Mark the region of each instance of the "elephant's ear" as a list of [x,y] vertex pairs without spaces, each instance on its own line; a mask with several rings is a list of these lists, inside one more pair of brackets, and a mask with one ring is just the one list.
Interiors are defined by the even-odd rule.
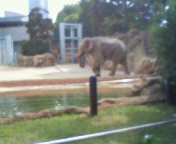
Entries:
[[92,52],[93,48],[93,43],[91,39],[89,38],[88,37],[85,41],[85,43],[87,50],[88,53]]

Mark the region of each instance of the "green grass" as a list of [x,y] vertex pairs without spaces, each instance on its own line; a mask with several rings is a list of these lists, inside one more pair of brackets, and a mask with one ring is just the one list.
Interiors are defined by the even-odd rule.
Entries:
[[[31,143],[36,142],[46,141],[60,138],[85,134],[106,130],[121,128],[138,124],[155,121],[171,118],[176,111],[176,107],[171,106],[164,104],[152,104],[148,105],[132,105],[120,107],[112,108],[108,108],[100,111],[97,117],[91,117],[87,116],[83,117],[78,115],[65,115],[56,117],[39,119],[37,120],[21,121],[9,124],[0,125],[0,144],[27,144]],[[164,126],[160,126],[156,128],[151,128],[133,132],[129,132],[124,134],[108,136],[91,140],[82,141],[76,143],[93,144],[143,144],[143,137],[145,133],[153,135],[151,144],[172,144],[176,143],[175,135],[176,131],[176,125],[172,124]],[[149,144],[148,142],[144,144]]]

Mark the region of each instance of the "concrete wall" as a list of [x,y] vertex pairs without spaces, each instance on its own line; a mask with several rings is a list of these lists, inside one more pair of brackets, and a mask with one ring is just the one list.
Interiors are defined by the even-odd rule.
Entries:
[[10,65],[15,64],[15,55],[13,47],[13,41],[10,35],[6,35],[5,37],[0,37],[0,65]]
[[14,26],[4,27],[0,27],[0,65],[5,65],[9,64],[11,65],[16,64],[16,51],[20,50],[21,49],[21,45],[20,42],[24,40],[28,40],[29,38],[29,36],[27,32],[27,27],[26,29],[25,25],[22,25],[18,26]]
[[0,28],[0,36],[3,37],[7,35],[10,35],[11,36],[13,41],[17,41],[28,40],[29,38],[29,36],[27,32],[27,28],[24,26],[14,26],[10,27],[4,27]]

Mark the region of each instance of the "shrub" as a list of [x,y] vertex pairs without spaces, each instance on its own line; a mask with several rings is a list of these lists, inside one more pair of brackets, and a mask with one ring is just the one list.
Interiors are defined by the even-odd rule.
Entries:
[[51,47],[51,43],[53,38],[53,34],[54,26],[51,20],[52,19],[45,19],[42,17],[41,10],[40,8],[36,8],[32,9],[29,15],[29,20],[26,24],[27,30],[28,33],[30,38],[29,41],[23,41],[22,46],[22,54],[25,55],[29,56],[39,54],[41,54],[49,51]]
[[176,19],[175,21],[176,15],[176,2],[175,5],[171,5],[169,9],[166,13],[166,23],[164,24],[154,28],[153,33],[154,44],[153,46],[158,57],[159,67],[159,71],[162,75],[164,78],[171,77],[174,82],[176,82],[176,43]]
[[36,40],[34,41],[31,40],[27,41],[23,41],[22,44],[22,54],[25,55],[30,56],[38,54],[41,54],[49,51],[49,43],[47,41],[41,40]]

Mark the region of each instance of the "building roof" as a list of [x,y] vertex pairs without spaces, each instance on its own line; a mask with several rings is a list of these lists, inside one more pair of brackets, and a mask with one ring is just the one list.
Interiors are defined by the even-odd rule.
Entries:
[[28,20],[28,17],[26,16],[16,16],[12,17],[1,17],[0,20],[0,27],[3,27],[16,26],[24,25]]

